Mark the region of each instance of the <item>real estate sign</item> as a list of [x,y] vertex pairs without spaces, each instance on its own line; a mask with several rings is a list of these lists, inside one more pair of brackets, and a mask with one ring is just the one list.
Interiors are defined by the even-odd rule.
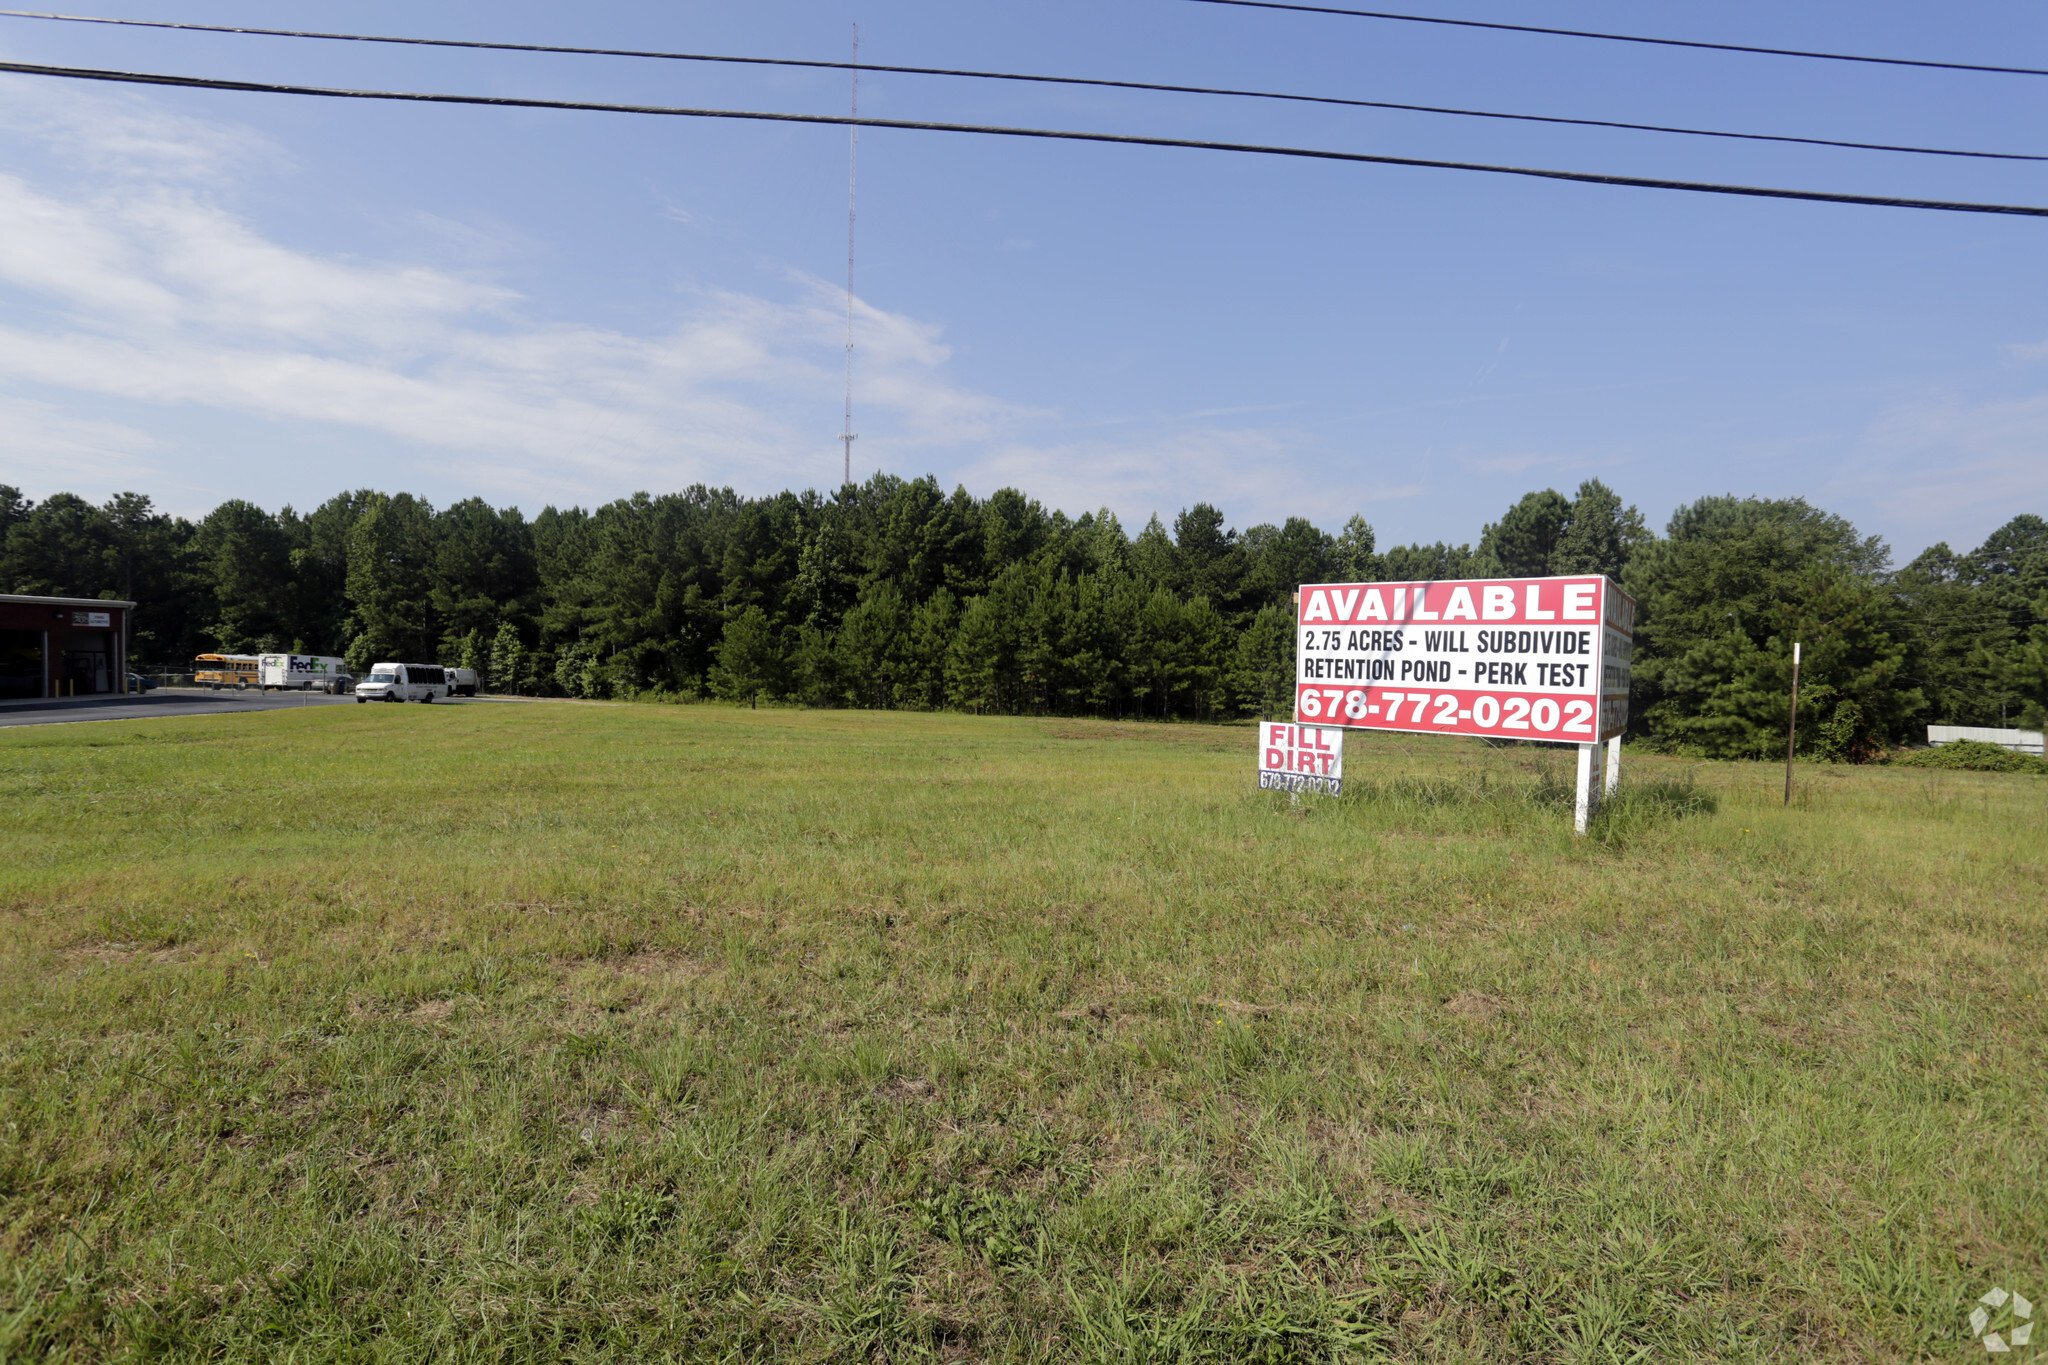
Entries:
[[1306,725],[1592,744],[1625,731],[1636,604],[1602,575],[1403,583],[1302,585],[1298,605],[1296,719]]

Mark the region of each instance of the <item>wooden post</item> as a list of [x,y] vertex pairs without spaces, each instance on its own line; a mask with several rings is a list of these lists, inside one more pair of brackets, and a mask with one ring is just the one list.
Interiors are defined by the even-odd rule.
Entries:
[[1622,736],[1617,734],[1607,742],[1606,766],[1603,795],[1612,797],[1618,789],[1620,779]]
[[1793,652],[1792,689],[1788,735],[1784,803],[1788,807],[1793,787],[1793,763],[1795,746],[1798,690],[1801,655],[1801,643],[1795,642]]

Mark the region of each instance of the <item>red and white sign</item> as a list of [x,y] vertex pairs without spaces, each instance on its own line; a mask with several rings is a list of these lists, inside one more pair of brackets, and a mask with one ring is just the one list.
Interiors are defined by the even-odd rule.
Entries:
[[1302,585],[1298,606],[1296,719],[1306,725],[1583,743],[1607,739],[1626,730],[1635,604],[1604,576],[1394,583]]
[[1259,788],[1268,790],[1305,791],[1341,796],[1343,769],[1343,730],[1338,728],[1266,722],[1260,723]]

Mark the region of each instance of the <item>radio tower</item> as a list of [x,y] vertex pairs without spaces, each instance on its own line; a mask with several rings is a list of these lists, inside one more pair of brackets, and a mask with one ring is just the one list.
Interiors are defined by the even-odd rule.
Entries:
[[[841,439],[844,452],[843,485],[851,483],[850,451],[852,442],[858,438],[852,426],[854,337],[854,264],[856,209],[858,123],[850,127],[848,218],[846,372],[844,423]],[[859,37],[857,24],[853,26],[851,112],[854,118],[858,118],[858,59]]]

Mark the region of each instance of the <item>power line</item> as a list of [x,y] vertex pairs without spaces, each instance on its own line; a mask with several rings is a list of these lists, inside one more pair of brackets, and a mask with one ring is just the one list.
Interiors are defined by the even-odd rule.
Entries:
[[1641,36],[1389,12],[1383,12],[1284,2],[1280,0],[1195,0],[1202,3],[1480,29],[1570,37],[1650,45],[1893,66],[2048,77],[2048,69],[1886,57]]
[[589,102],[520,97],[344,89],[0,61],[0,71],[103,82],[335,98],[726,119],[942,132],[1215,151],[1330,161],[1466,171],[1578,183],[1839,204],[2015,216],[2048,217],[2048,207],[1937,200],[1725,184],[1267,145],[1079,131],[843,116]]
[[1977,151],[1787,135],[1736,132],[1614,120],[1564,117],[1281,92],[1022,73],[627,49],[598,48],[240,27],[2,10],[0,16],[156,29],[347,42],[566,55],[578,55],[903,74],[1257,99],[1486,119],[1912,154],[2037,162],[2048,161],[2048,155]]

